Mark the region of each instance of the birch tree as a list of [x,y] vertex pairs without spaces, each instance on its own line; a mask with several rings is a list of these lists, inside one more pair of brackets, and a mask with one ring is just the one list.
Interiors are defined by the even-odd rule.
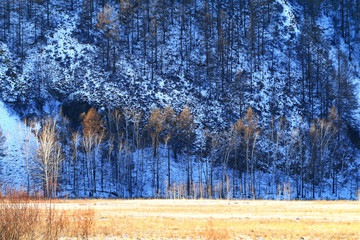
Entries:
[[36,130],[35,134],[37,141],[36,158],[38,169],[39,174],[38,176],[43,183],[44,195],[46,197],[50,197],[56,196],[58,186],[59,174],[60,166],[63,160],[63,154],[61,145],[59,141],[58,130],[56,127],[57,120],[50,117],[46,117],[41,123],[40,121],[41,128]]

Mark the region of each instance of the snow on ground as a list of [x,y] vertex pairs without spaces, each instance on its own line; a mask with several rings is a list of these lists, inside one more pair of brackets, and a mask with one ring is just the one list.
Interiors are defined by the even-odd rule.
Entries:
[[[151,75],[147,68],[144,80],[141,76],[149,63],[141,60],[127,59],[124,55],[120,55],[117,67],[126,80],[117,82],[106,81],[109,74],[102,72],[97,72],[97,67],[92,65],[97,57],[95,53],[100,51],[93,45],[81,43],[74,34],[79,20],[78,16],[59,11],[55,9],[53,13],[59,21],[54,31],[45,35],[49,43],[44,47],[38,45],[34,48],[27,51],[27,57],[23,66],[23,73],[16,82],[25,82],[37,67],[41,71],[50,69],[52,74],[48,81],[56,87],[57,91],[65,96],[80,96],[93,104],[103,105],[105,100],[110,105],[133,105],[134,101],[140,105],[144,102],[151,102],[153,106],[173,104],[175,109],[180,111],[183,106],[187,104],[191,106],[197,124],[207,123],[213,125],[226,122],[223,117],[225,108],[216,100],[212,101],[211,106],[203,103],[190,91],[194,88],[181,71],[176,67],[186,63],[180,62],[178,40],[170,36],[179,36],[179,24],[174,24],[178,27],[171,28],[167,42],[168,47],[164,49],[164,72],[178,77],[171,79],[165,79],[155,74],[154,79],[155,85],[147,79]],[[19,130],[24,128],[17,116],[11,114],[2,101],[0,103],[0,125],[7,138],[8,156],[4,157],[0,163],[1,181],[13,185],[21,185],[25,183],[26,165],[23,152],[24,134]],[[261,89],[248,102],[259,110],[265,109],[264,114],[270,112],[269,105],[272,82],[279,81],[278,85],[284,88],[284,73],[279,71],[272,75],[270,63],[262,68],[262,72],[254,73],[254,87]],[[274,29],[268,32],[266,38],[272,39],[271,35],[274,30],[281,32],[279,40],[275,39],[274,42],[287,42],[300,33],[295,16],[297,6],[283,0],[276,0],[282,6],[280,22],[269,27]],[[184,161],[176,162],[172,158],[171,163],[171,171],[172,181],[179,183],[185,183],[186,171]],[[149,197],[153,196],[152,171],[152,158],[148,157],[143,195]],[[3,43],[0,47],[4,53],[0,71],[0,80],[5,76],[6,70],[14,65],[6,46]],[[273,101],[279,101],[279,107],[287,111],[289,106],[298,105],[295,98],[280,99],[278,95]],[[274,59],[287,60],[287,51],[283,46],[274,45],[273,49]],[[350,183],[341,188],[340,198],[354,199],[353,190]],[[324,35],[331,36],[332,32],[330,18],[323,17],[318,20],[324,28]],[[201,174],[206,171],[205,165],[198,163],[194,165],[193,180],[202,179]],[[239,62],[244,62],[243,70],[247,70],[246,61],[247,52],[240,48]],[[189,56],[193,58],[199,57],[199,63],[205,63],[205,55],[196,50]],[[268,190],[262,185],[258,188],[266,198],[278,198],[275,194],[271,195],[264,194]],[[260,177],[257,181],[265,184],[268,176],[262,173],[256,173]],[[161,190],[166,188],[166,175],[162,175],[160,180]],[[209,93],[209,88],[200,88],[200,94],[204,99]],[[196,34],[200,31],[195,24],[195,42],[203,40],[201,35]],[[330,52],[330,59],[337,59],[337,50],[334,46]],[[7,86],[12,99],[17,99],[13,95],[16,88],[9,84]],[[292,78],[296,78],[297,62],[293,61],[290,69],[295,70]],[[300,117],[295,109],[290,117],[300,122]],[[335,199],[330,193],[324,192],[322,198]],[[160,164],[161,172],[166,172],[167,162]],[[281,70],[285,64],[279,61],[275,67]],[[141,45],[138,45],[134,52],[140,53]],[[259,83],[265,84],[264,90],[258,87]],[[166,156],[166,150],[160,150],[162,155]],[[151,156],[151,149],[147,149],[147,155]],[[239,66],[237,66],[232,69],[234,74]],[[347,50],[342,42],[341,49]],[[275,30],[275,26],[280,26],[280,30]],[[355,78],[354,82],[360,82],[359,78]],[[234,104],[234,112],[238,105]],[[309,184],[307,192],[311,192]],[[359,56],[357,50],[354,56]],[[46,80],[46,75],[40,77]],[[294,180],[291,185],[296,185]],[[221,179],[219,175],[216,180]],[[15,85],[15,81],[10,83]]]
[[25,139],[24,130],[24,125],[17,116],[11,113],[7,108],[4,103],[0,99],[0,126],[5,137],[6,137],[6,141],[4,145],[6,156],[0,159],[0,181],[1,185],[8,185],[18,187],[25,185],[26,177],[26,163],[24,157],[23,159],[24,154],[22,146]]

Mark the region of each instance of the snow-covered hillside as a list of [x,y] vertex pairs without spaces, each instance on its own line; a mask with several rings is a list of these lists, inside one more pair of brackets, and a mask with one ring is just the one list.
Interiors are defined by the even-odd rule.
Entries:
[[[33,3],[11,3],[7,0],[0,4],[0,15],[5,16],[0,22],[0,87],[1,91],[0,124],[7,138],[7,156],[2,158],[0,179],[12,185],[26,185],[31,176],[34,186],[41,188],[40,166],[27,167],[24,151],[30,151],[29,160],[35,160],[37,148],[33,132],[26,130],[31,136],[24,136],[25,126],[19,121],[26,117],[33,120],[50,115],[58,120],[57,127],[63,153],[61,193],[70,192],[75,196],[86,196],[101,188],[103,193],[118,196],[153,196],[160,184],[162,196],[166,193],[170,160],[171,183],[185,184],[188,192],[191,184],[205,185],[204,189],[225,193],[231,191],[224,185],[230,178],[233,197],[258,197],[277,198],[277,191],[285,195],[285,184],[291,184],[292,198],[354,198],[360,185],[359,159],[360,139],[359,131],[360,71],[360,26],[357,5],[351,0],[346,6],[335,1],[288,0],[264,1],[235,0],[187,1],[126,1],[51,0]],[[99,148],[91,148],[94,163],[86,152],[81,114],[86,111],[95,106],[103,120],[101,127],[106,130]],[[74,160],[74,143],[71,133],[80,131],[79,146],[79,160]],[[167,106],[175,110],[173,121],[165,111]],[[154,118],[157,107],[164,121]],[[187,106],[191,116],[185,120]],[[191,124],[185,124],[187,119],[191,119]],[[30,144],[26,145],[27,139],[32,139]],[[64,120],[63,113],[71,122]],[[151,124],[152,120],[161,125]]]
[[9,186],[18,187],[25,187],[27,184],[26,174],[27,168],[25,155],[26,155],[25,148],[25,143],[26,139],[25,132],[25,127],[16,114],[12,111],[8,109],[2,101],[0,101],[0,125],[2,132],[6,139],[2,147],[4,149],[2,154],[6,154],[1,157],[0,164],[0,181],[3,187]]

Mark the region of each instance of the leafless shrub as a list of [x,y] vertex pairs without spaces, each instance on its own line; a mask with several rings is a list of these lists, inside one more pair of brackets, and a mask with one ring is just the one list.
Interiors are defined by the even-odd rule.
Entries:
[[37,237],[36,230],[39,225],[40,219],[40,211],[37,204],[32,203],[30,198],[26,191],[11,191],[9,190],[4,193],[0,192],[0,239],[14,240],[23,239],[36,239]]

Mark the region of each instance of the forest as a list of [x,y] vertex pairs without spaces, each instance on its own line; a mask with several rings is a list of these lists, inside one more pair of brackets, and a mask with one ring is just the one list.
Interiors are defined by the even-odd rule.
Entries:
[[[29,192],[40,191],[47,197],[94,197],[139,198],[146,197],[175,198],[355,199],[360,191],[359,150],[360,146],[358,104],[360,22],[360,0],[171,0],[2,0],[0,6],[0,97],[9,109],[21,119],[19,150],[15,154],[8,145],[6,130],[2,125],[1,137],[0,184],[7,185],[5,179],[13,178],[20,179],[17,183]],[[9,164],[21,164],[21,176],[11,176]]]

